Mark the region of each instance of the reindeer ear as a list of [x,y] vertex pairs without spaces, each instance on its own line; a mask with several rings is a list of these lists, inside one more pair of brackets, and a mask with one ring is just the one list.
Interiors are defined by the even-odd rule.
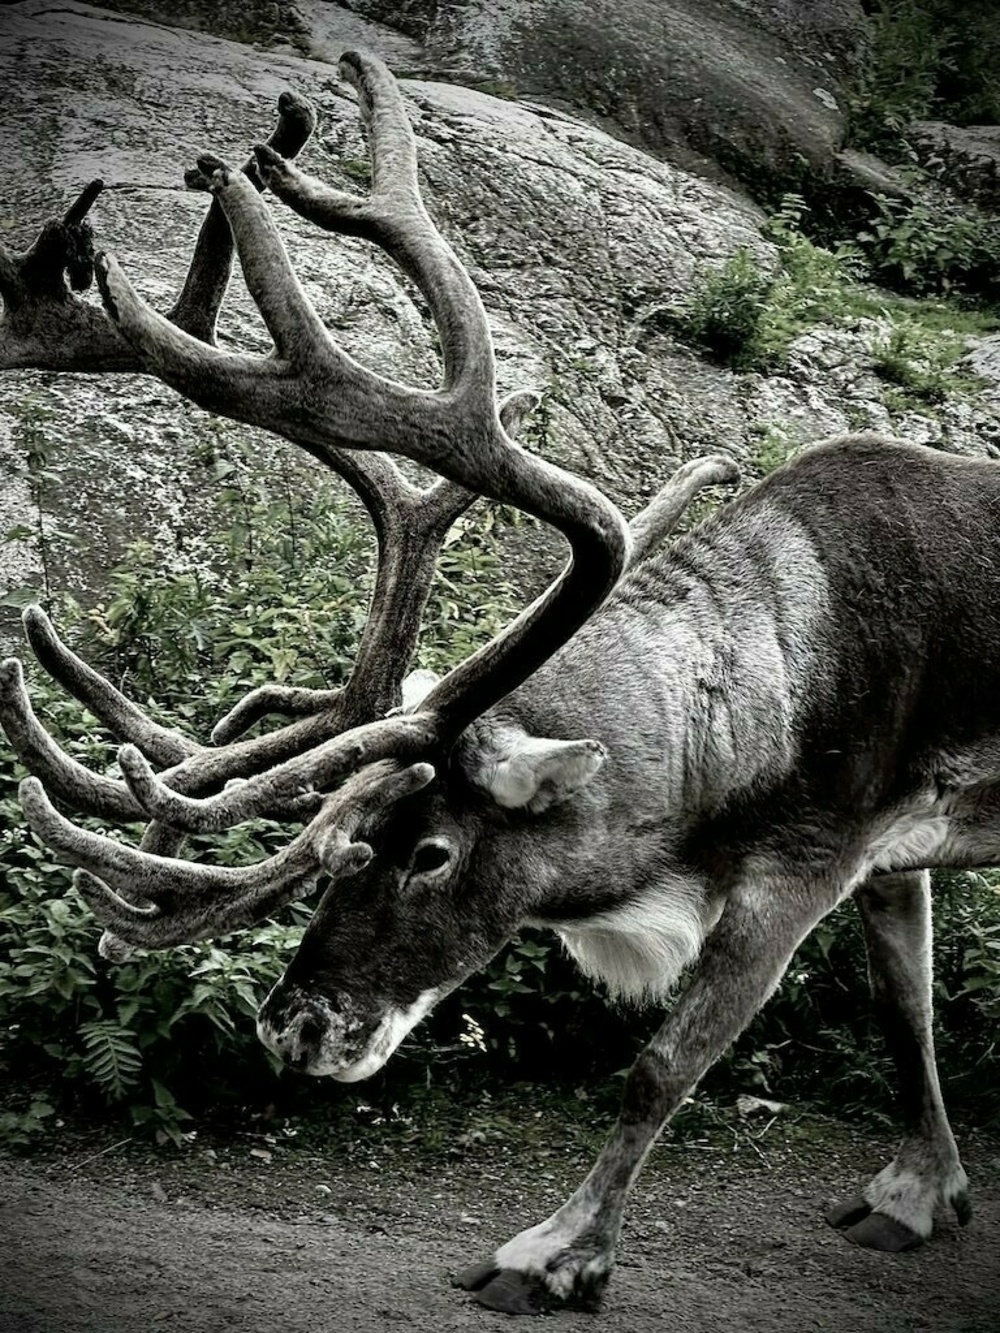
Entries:
[[402,684],[402,700],[401,711],[405,714],[416,709],[435,685],[440,681],[441,676],[432,670],[426,669],[416,669],[407,675]]
[[591,739],[564,741],[532,737],[523,732],[508,731],[495,751],[481,756],[481,765],[473,780],[489,792],[500,806],[509,809],[524,809],[537,814],[572,797],[588,783],[601,767],[606,757],[606,751],[600,743]]

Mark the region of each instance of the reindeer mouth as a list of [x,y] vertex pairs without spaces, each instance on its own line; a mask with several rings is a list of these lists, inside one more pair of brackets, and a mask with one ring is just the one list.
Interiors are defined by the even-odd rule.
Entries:
[[335,1005],[325,997],[297,989],[279,994],[277,986],[266,999],[258,1017],[257,1034],[262,1043],[292,1069],[314,1077],[330,1077],[342,1082],[356,1082],[366,1079],[381,1069],[405,1037],[430,1010],[442,995],[443,987],[424,990],[409,1006],[391,1006],[376,1017],[360,1015],[358,1003],[345,995]]

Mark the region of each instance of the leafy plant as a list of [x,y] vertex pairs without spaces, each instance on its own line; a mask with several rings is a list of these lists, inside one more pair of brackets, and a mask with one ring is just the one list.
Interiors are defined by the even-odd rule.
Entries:
[[21,1150],[27,1149],[47,1130],[49,1122],[55,1113],[55,1109],[50,1102],[42,1098],[32,1098],[28,1104],[20,1109],[9,1107],[0,1111],[0,1144],[10,1149]]
[[[949,223],[932,224],[929,204],[924,215],[915,204],[907,214],[897,201],[884,201],[885,211],[876,231],[863,231],[858,241],[842,242],[832,249],[816,244],[805,233],[809,209],[800,196],[788,193],[763,230],[779,252],[781,271],[771,279],[758,281],[744,254],[702,276],[682,310],[656,308],[645,322],[652,328],[663,327],[703,347],[714,337],[730,366],[766,374],[783,369],[794,340],[810,330],[826,327],[856,329],[860,320],[876,321],[880,331],[873,352],[875,372],[903,396],[886,400],[889,407],[934,404],[978,385],[975,376],[960,367],[970,337],[990,333],[996,326],[994,313],[945,299],[954,289],[945,273],[948,264],[954,276],[962,268],[971,286],[974,266],[980,264],[978,285],[988,268],[1000,277],[1000,230],[954,215],[958,237],[974,238],[963,249],[946,247]],[[869,288],[861,279],[894,264],[898,269],[899,285],[904,287],[904,267],[911,290],[921,289],[921,301]],[[717,340],[714,320],[723,323],[736,307],[744,312],[728,324],[730,344]],[[764,441],[769,457],[759,459],[765,472],[784,459],[782,450],[770,451],[773,440]],[[905,228],[897,233],[892,218],[907,218]]]
[[688,302],[679,310],[656,311],[652,322],[709,351],[714,357],[736,369],[768,373],[784,367],[792,340],[811,328],[882,312],[883,305],[858,283],[864,265],[858,245],[843,243],[830,250],[811,241],[804,232],[809,209],[801,196],[789,192],[766,222],[762,232],[778,249],[781,267],[775,275],[764,275],[747,251],[740,251],[720,268],[712,268],[698,278]]
[[797,447],[795,441],[789,438],[788,433],[777,426],[770,425],[758,432],[757,442],[754,449],[754,462],[758,471],[765,475],[785,463],[792,455]]
[[335,163],[339,170],[353,181],[368,188],[371,183],[371,167],[367,159],[339,156],[335,158]]
[[899,388],[905,396],[920,402],[935,404],[942,402],[947,397],[948,385],[942,373],[925,369],[916,358],[912,332],[904,327],[896,327],[886,338],[880,339],[873,349],[873,364],[876,375]]
[[905,200],[881,196],[876,198],[877,214],[856,236],[874,279],[913,295],[946,294],[954,289],[988,296],[1000,290],[1000,226],[994,218],[963,210],[953,203],[923,199]]
[[[96,955],[97,930],[88,910],[71,885],[69,868],[54,863],[24,827],[13,785],[19,771],[8,751],[0,751],[0,815],[7,829],[0,842],[0,1055],[16,1084],[40,1083],[64,1099],[72,1089],[83,1104],[120,1104],[134,1122],[174,1138],[187,1114],[177,1101],[191,1099],[200,1107],[210,1100],[239,1095],[240,1089],[267,1082],[267,1064],[249,1018],[277,976],[300,927],[267,925],[245,934],[232,954],[221,948],[197,946],[137,957],[114,967]],[[17,1116],[6,1124],[17,1142],[44,1126],[43,1119]],[[213,853],[224,861],[225,845]]]
[[1000,33],[991,6],[982,4],[980,0],[933,0],[938,22],[948,26],[948,58],[940,69],[934,114],[959,125],[1000,125]]
[[908,154],[903,132],[912,121],[926,118],[933,104],[942,63],[946,58],[949,37],[936,20],[932,5],[922,0],[875,0],[870,7],[868,54],[851,100],[850,127],[852,142],[897,159]]
[[83,1046],[83,1061],[88,1075],[104,1092],[110,1101],[120,1101],[138,1085],[142,1068],[142,1057],[131,1030],[116,1019],[104,1018],[80,1024],[77,1031]]
[[345,499],[331,487],[317,487],[310,494],[272,493],[264,479],[251,476],[239,453],[213,465],[223,485],[219,498],[230,522],[225,529],[207,537],[196,562],[165,569],[149,543],[135,542],[108,579],[109,598],[86,610],[63,601],[64,620],[74,628],[88,656],[140,698],[161,700],[190,727],[205,728],[249,689],[272,679],[314,687],[336,686],[348,671],[366,610],[371,544],[366,532],[350,518]]
[[872,0],[868,6],[868,48],[850,105],[850,141],[895,160],[907,161],[911,155],[905,132],[912,121],[933,118],[960,124],[996,124],[1000,118],[1000,43],[993,9],[979,0]]
[[447,536],[441,552],[424,619],[416,660],[419,666],[443,672],[468,656],[491,638],[514,616],[518,603],[517,591],[507,575],[501,552],[501,538],[505,529],[522,521],[519,513],[495,506],[459,519]]
[[748,249],[739,249],[722,264],[705,270],[697,278],[689,298],[681,308],[656,312],[655,321],[673,331],[686,341],[703,349],[714,360],[737,369],[747,369],[759,361],[761,353],[761,328],[775,279],[764,272]]
[[997,1034],[1000,1015],[1000,872],[968,872],[936,874],[936,988],[938,1009],[945,1017],[939,1036],[939,1055],[953,1091],[976,1103],[980,1112],[1000,1119],[1000,1066]]

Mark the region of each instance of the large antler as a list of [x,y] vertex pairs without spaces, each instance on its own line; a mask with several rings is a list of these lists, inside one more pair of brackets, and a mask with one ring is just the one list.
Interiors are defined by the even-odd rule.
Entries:
[[365,200],[339,191],[301,173],[264,144],[255,149],[260,172],[270,189],[300,214],[327,229],[365,237],[382,246],[416,282],[429,304],[442,341],[443,383],[430,393],[387,379],[359,365],[330,337],[296,278],[270,212],[242,177],[214,158],[200,159],[204,179],[230,220],[248,287],[275,342],[275,355],[267,360],[216,351],[185,334],[144,305],[112,259],[98,260],[98,277],[109,312],[150,370],[207,409],[272,429],[325,458],[330,449],[387,449],[418,462],[474,492],[518,507],[558,527],[570,542],[573,558],[553,586],[500,636],[449,674],[426,702],[444,745],[454,739],[471,720],[526,678],[578,629],[614,586],[628,556],[627,528],[614,506],[593,487],[517,447],[502,425],[496,401],[493,350],[485,312],[471,279],[426,212],[418,189],[414,138],[398,88],[388,70],[376,59],[350,52],[341,62],[341,73],[356,86],[372,149],[373,186]]
[[[63,217],[46,224],[30,249],[16,256],[0,244],[0,292],[5,306],[0,328],[0,369],[23,367],[76,371],[141,370],[139,357],[101,308],[88,303],[78,296],[92,285],[94,270],[93,232],[87,215],[104,187],[103,181],[96,180],[87,185]],[[221,207],[214,201],[203,223],[184,285],[167,319],[205,343],[214,343],[216,319],[228,285],[233,255],[232,233]],[[277,126],[268,141],[269,149],[295,158],[315,129],[315,112],[307,101],[287,92],[279,97]],[[243,168],[246,178],[258,190],[265,188],[254,157]]]
[[[350,680],[341,692],[266,687],[249,695],[215,728],[212,747],[200,746],[154,723],[59,641],[37,608],[25,615],[27,636],[42,663],[125,743],[118,756],[124,782],[93,774],[60,752],[32,713],[18,662],[0,666],[0,720],[23,760],[61,801],[106,818],[153,820],[139,850],[78,828],[56,813],[37,779],[26,780],[21,799],[37,834],[79,866],[78,884],[100,920],[128,942],[156,948],[243,925],[308,892],[319,876],[352,873],[369,853],[354,837],[375,809],[428,782],[434,771],[425,761],[445,751],[472,720],[524,680],[570,637],[606,597],[629,560],[630,533],[615,507],[593,487],[519,448],[511,437],[534,395],[496,400],[492,344],[485,313],[470,278],[427,214],[419,194],[413,136],[396,83],[378,60],[350,53],[340,67],[357,89],[373,156],[373,187],[368,199],[342,194],[299,172],[280,153],[280,135],[255,150],[257,181],[204,157],[187,180],[215,196],[204,230],[213,229],[212,254],[221,254],[219,220],[228,222],[250,291],[275,341],[275,354],[264,360],[223,352],[212,346],[211,329],[225,283],[209,262],[184,287],[203,292],[206,316],[197,321],[193,294],[165,318],[144,305],[113,260],[98,255],[95,264],[107,314],[106,369],[137,364],[207,408],[272,430],[300,444],[351,482],[373,517],[380,557],[371,610]],[[555,525],[569,540],[572,557],[554,585],[497,637],[444,678],[413,715],[384,716],[399,704],[401,678],[412,655],[440,543],[476,492],[519,507]],[[256,185],[264,184],[296,211],[327,229],[375,240],[412,276],[429,303],[442,340],[443,382],[433,393],[389,381],[356,363],[334,342],[306,298]],[[184,831],[214,831],[259,814],[310,821],[284,853],[239,874],[174,859]],[[671,529],[697,488],[727,475],[732,464],[718,458],[685,468],[633,524],[637,560]],[[383,449],[404,455],[438,472],[444,478],[423,492],[409,483]],[[248,741],[234,739],[270,712],[297,720]],[[33,323],[17,303],[8,304],[7,321]],[[31,364],[69,364],[67,350]],[[58,226],[80,230],[80,208]],[[76,336],[79,312],[74,305],[65,326]],[[73,368],[97,368],[83,354]],[[0,291],[7,272],[0,254]]]

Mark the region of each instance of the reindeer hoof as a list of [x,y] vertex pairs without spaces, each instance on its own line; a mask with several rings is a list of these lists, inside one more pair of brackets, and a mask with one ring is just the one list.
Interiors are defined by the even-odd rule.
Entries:
[[489,1309],[506,1313],[536,1315],[542,1313],[556,1303],[550,1301],[545,1285],[539,1278],[507,1269],[501,1271],[473,1295],[477,1303]]
[[863,1197],[859,1195],[830,1209],[826,1214],[826,1220],[830,1225],[839,1230],[853,1243],[862,1247],[892,1253],[915,1248],[922,1244],[922,1237],[909,1227],[881,1213],[875,1212]]
[[825,1219],[830,1226],[839,1230],[843,1230],[864,1219],[872,1212],[871,1207],[862,1196],[858,1195],[843,1203],[835,1205],[826,1212]]
[[971,1220],[973,1212],[971,1201],[968,1191],[963,1189],[949,1201],[954,1210],[959,1226],[965,1227]]
[[486,1308],[505,1313],[534,1315],[543,1313],[549,1306],[548,1294],[541,1279],[509,1269],[499,1270],[494,1263],[487,1261],[464,1270],[454,1278],[455,1284],[473,1292],[475,1300]]
[[470,1291],[477,1291],[500,1272],[497,1266],[491,1259],[469,1266],[453,1276],[452,1285]]
[[844,1231],[844,1235],[853,1243],[863,1247],[884,1252],[895,1253],[916,1248],[923,1243],[923,1238],[909,1227],[898,1221],[878,1212],[870,1212],[868,1216]]
[[535,1315],[569,1309],[595,1313],[600,1307],[609,1275],[606,1271],[597,1276],[577,1277],[563,1294],[557,1294],[542,1277],[507,1268],[499,1268],[495,1262],[488,1260],[465,1269],[454,1277],[453,1284],[473,1292],[476,1302],[489,1309],[506,1313]]

